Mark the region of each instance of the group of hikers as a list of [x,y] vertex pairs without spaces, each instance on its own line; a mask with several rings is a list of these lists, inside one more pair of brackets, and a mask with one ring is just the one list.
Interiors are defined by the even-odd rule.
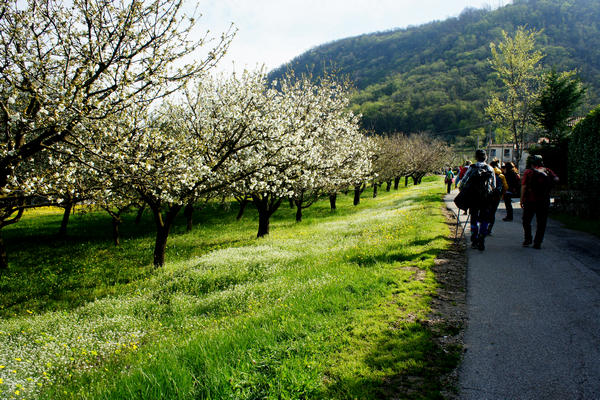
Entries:
[[[488,164],[485,150],[479,149],[475,152],[475,163],[467,161],[460,167],[456,174],[450,169],[446,172],[445,182],[448,194],[453,187],[460,189],[454,201],[459,209],[469,213],[471,233],[471,246],[482,251],[485,249],[485,238],[491,234],[495,221],[495,215],[501,200],[505,200],[506,214],[502,221],[513,221],[512,198],[519,198],[523,214],[522,219],[524,238],[522,245],[526,247],[532,244],[534,249],[541,249],[541,244],[544,236],[550,205],[550,192],[553,185],[557,183],[559,179],[551,169],[544,167],[543,160],[540,155],[531,155],[527,160],[527,165],[521,177],[518,170],[512,162],[506,162],[500,167],[499,161],[495,159]],[[536,236],[532,236],[531,224],[534,216],[536,217]]]

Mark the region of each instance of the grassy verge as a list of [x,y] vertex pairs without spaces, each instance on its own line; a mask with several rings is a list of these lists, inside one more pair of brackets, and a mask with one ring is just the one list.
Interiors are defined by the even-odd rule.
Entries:
[[589,233],[598,237],[600,237],[600,220],[596,219],[588,219],[565,213],[551,212],[550,217],[562,223],[566,228],[580,231]]
[[167,265],[158,271],[151,268],[151,220],[135,227],[132,214],[123,226],[123,246],[114,249],[106,239],[110,221],[101,214],[74,215],[70,242],[52,240],[53,227],[58,227],[59,214],[30,215],[6,234],[13,264],[9,273],[1,278],[3,314],[0,324],[0,398],[179,399],[284,399],[317,398],[331,399],[399,397],[406,398],[440,398],[440,376],[458,363],[458,354],[444,352],[432,339],[432,332],[424,321],[431,310],[430,302],[437,285],[432,269],[436,255],[448,248],[448,229],[441,211],[442,183],[434,178],[418,186],[380,195],[372,200],[367,192],[358,208],[351,205],[351,196],[339,198],[337,213],[330,212],[326,200],[306,210],[304,222],[295,224],[292,210],[283,207],[274,220],[269,238],[254,240],[257,218],[251,209],[240,223],[235,221],[235,211],[209,207],[197,216],[197,227],[189,234],[178,228],[168,242]]

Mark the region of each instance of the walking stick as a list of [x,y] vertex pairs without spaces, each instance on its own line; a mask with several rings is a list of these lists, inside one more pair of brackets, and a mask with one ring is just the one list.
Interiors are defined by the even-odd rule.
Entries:
[[458,228],[460,224],[460,215],[461,211],[462,210],[458,209],[457,217],[457,221],[455,231],[455,235],[454,240],[457,241],[457,238]]
[[462,228],[461,234],[462,235],[458,236],[458,229],[460,225],[460,214],[461,210],[459,209],[457,217],[457,221],[455,233],[455,240],[456,242],[462,238],[465,232],[466,228],[466,226],[470,217],[470,214],[465,213],[467,216],[467,218],[466,218]]

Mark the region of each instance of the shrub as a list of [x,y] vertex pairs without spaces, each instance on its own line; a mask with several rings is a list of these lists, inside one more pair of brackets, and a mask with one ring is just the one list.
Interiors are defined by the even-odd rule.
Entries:
[[[573,133],[569,146],[569,181],[572,188],[581,191],[591,209],[596,208],[598,195],[600,195],[600,174],[598,174],[598,170],[600,163],[600,106],[588,114],[574,129]],[[599,214],[596,209],[596,216]]]

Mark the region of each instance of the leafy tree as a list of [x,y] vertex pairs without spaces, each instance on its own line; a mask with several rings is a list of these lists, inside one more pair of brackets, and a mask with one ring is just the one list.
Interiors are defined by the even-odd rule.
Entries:
[[535,123],[533,109],[537,96],[540,77],[540,67],[538,63],[543,57],[542,53],[535,49],[535,39],[539,33],[534,30],[528,30],[520,26],[513,37],[509,36],[505,31],[501,32],[504,40],[497,45],[493,43],[490,44],[492,55],[490,61],[492,68],[496,71],[503,86],[503,91],[501,95],[493,94],[486,110],[494,122],[510,131],[515,148],[515,159],[517,166],[521,160],[525,143]]
[[557,73],[555,69],[553,69],[543,77],[543,86],[538,101],[533,110],[536,120],[545,131],[551,143],[558,143],[565,137],[569,130],[568,121],[582,101],[585,90],[579,79],[574,78],[574,72]]

